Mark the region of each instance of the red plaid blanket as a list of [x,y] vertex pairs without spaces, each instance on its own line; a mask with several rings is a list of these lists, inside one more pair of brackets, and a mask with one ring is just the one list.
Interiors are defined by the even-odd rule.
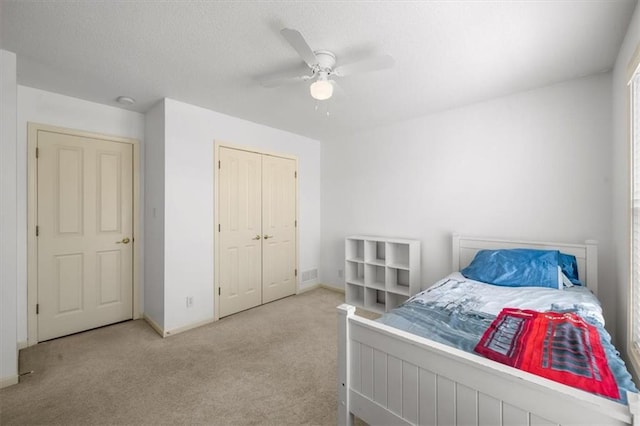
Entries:
[[485,332],[474,351],[488,358],[525,371],[583,390],[616,399],[619,399],[619,391],[614,377],[608,365],[597,329],[573,313],[543,312],[504,308]]

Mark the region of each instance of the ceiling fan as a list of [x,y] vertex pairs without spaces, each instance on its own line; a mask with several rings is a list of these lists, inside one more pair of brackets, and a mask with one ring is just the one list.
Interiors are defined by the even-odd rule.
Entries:
[[292,83],[315,80],[310,86],[310,93],[313,98],[319,100],[329,99],[333,94],[335,82],[332,78],[385,69],[393,67],[394,59],[388,55],[375,56],[357,62],[336,67],[336,55],[328,50],[313,50],[308,44],[300,32],[294,29],[284,28],[279,32],[296,51],[310,69],[310,74],[297,75],[290,72],[286,73],[272,74],[258,79],[261,85],[268,87],[275,87]]

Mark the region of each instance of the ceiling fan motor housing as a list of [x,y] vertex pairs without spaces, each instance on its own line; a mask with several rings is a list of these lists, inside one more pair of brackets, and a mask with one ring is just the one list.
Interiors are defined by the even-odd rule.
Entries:
[[330,72],[336,64],[336,56],[332,52],[324,50],[319,50],[314,52],[317,58],[318,70],[316,71],[323,71]]

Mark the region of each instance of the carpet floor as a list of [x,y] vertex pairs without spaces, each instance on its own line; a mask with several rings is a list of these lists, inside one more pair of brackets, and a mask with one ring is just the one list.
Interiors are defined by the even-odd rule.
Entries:
[[343,294],[320,288],[233,315],[211,324],[163,339],[143,320],[130,321],[38,344],[20,352],[20,372],[34,371],[22,377],[19,384],[0,390],[0,424],[201,424],[224,425],[331,425],[336,423],[336,354],[337,314],[335,308],[345,299]]

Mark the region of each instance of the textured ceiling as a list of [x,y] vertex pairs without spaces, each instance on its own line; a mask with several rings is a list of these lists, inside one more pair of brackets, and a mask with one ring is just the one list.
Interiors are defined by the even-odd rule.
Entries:
[[[637,1],[633,0],[511,1],[382,1],[378,2],[334,1],[257,2],[251,1],[28,1],[0,0],[0,46],[18,55],[18,83],[114,106],[117,95],[130,95],[139,101],[131,109],[143,112],[160,99],[166,97],[322,140],[341,134],[369,128],[611,69]],[[394,69],[340,78],[341,92],[328,101],[318,102],[309,97],[307,83],[272,89],[262,88],[256,81],[257,76],[304,67],[301,59],[278,33],[284,27],[299,29],[313,49],[329,49],[337,55],[339,65],[384,52],[396,58]]]

